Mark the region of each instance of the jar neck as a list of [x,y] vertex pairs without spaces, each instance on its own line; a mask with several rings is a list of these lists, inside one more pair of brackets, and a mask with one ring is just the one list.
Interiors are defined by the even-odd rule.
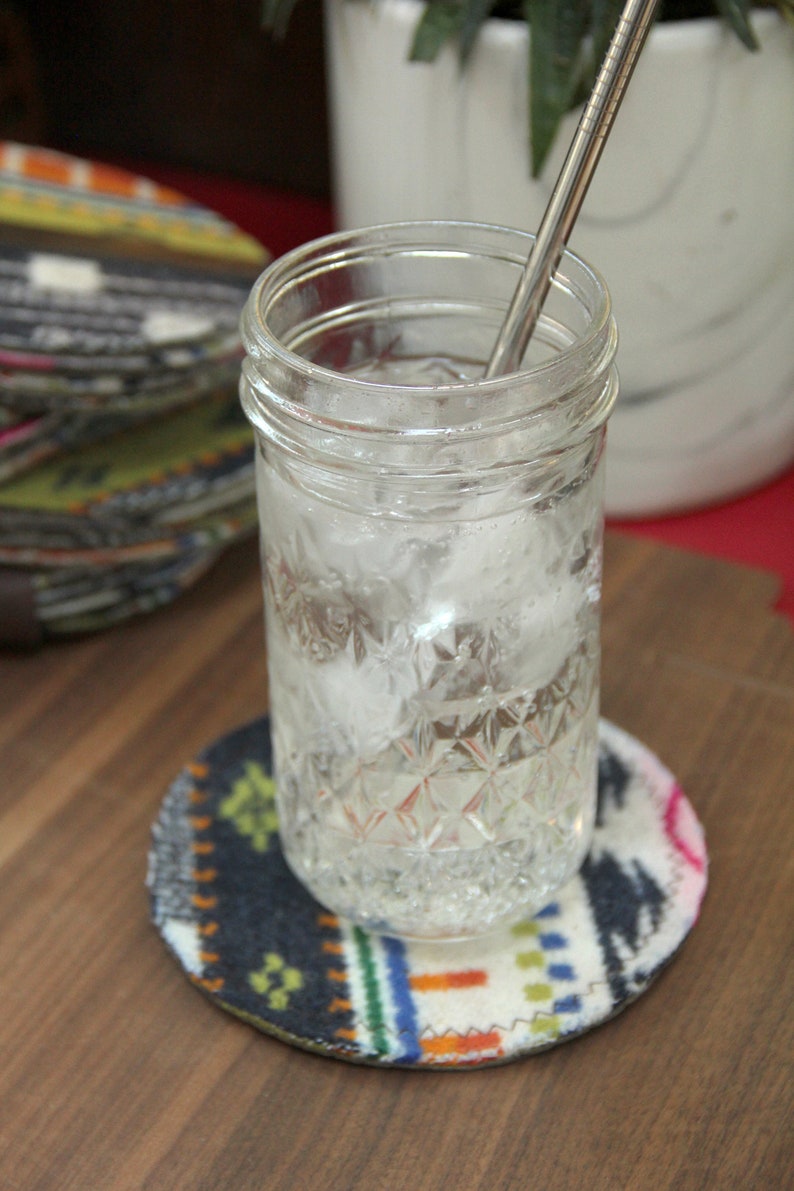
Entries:
[[[397,224],[327,237],[283,256],[263,274],[247,302],[241,325],[247,355],[241,391],[245,411],[259,433],[285,449],[323,455],[329,461],[377,460],[381,469],[413,467],[420,472],[451,466],[501,466],[546,459],[581,442],[604,426],[618,391],[614,362],[617,337],[606,287],[594,271],[571,253],[564,254],[534,338],[519,371],[503,378],[478,379],[533,243],[530,234],[475,224]],[[387,357],[409,367],[411,361],[439,357],[461,367],[463,378],[449,383],[381,380],[376,364]]]

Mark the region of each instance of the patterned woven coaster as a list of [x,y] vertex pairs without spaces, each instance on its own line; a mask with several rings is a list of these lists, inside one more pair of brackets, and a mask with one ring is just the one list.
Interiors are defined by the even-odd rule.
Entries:
[[47,564],[54,552],[54,565],[65,565],[71,552],[93,548],[160,543],[164,539],[178,537],[182,546],[195,526],[204,531],[207,519],[223,519],[224,512],[245,500],[254,506],[254,442],[234,388],[221,388],[199,404],[180,409],[48,461],[0,485],[0,557],[3,561]]
[[643,992],[675,953],[696,921],[706,886],[707,857],[701,825],[673,777],[645,746],[607,721],[601,721],[598,819],[592,848],[579,874],[538,915],[503,931],[465,943],[417,943],[365,933],[324,910],[290,873],[279,849],[267,719],[259,719],[216,741],[183,770],[166,795],[154,829],[148,876],[153,920],[169,949],[194,983],[220,1006],[265,1032],[297,1046],[349,1061],[389,1066],[461,1068],[504,1062],[572,1038],[608,1019]]
[[129,172],[54,151],[0,140],[0,642],[33,647],[52,636],[95,631],[169,602],[199,578],[226,544],[255,531],[254,444],[237,395],[242,348],[237,322],[251,283],[271,257],[266,249],[222,217],[179,194]]
[[210,384],[236,384],[242,352],[238,327],[240,312],[251,285],[270,257],[265,248],[226,220],[177,193],[122,170],[50,150],[0,141],[0,405],[24,413],[104,410],[161,412],[204,396]]

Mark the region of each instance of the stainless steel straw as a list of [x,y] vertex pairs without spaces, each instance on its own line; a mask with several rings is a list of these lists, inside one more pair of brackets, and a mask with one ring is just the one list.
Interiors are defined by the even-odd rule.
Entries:
[[533,246],[485,371],[485,377],[502,375],[518,368],[534,329],[551,283],[637,60],[652,23],[659,0],[628,0],[624,8],[543,217]]

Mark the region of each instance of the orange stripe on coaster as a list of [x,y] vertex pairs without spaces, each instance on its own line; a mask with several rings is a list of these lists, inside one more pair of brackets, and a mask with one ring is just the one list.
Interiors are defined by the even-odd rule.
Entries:
[[191,846],[193,852],[198,855],[208,855],[215,851],[215,845],[209,841],[200,841],[198,842],[194,842]]
[[219,954],[214,952],[200,951],[199,957],[203,963],[208,964],[217,963],[220,958]]
[[71,164],[68,160],[64,160],[44,154],[29,151],[25,154],[23,167],[21,172],[28,178],[64,185],[69,185],[71,176]]
[[343,954],[343,947],[341,943],[328,940],[322,942],[322,951],[326,953],[338,955]]
[[326,974],[329,979],[337,982],[344,983],[347,981],[347,976],[345,972],[334,969],[329,969]]
[[205,778],[208,772],[208,764],[194,761],[187,764],[186,768],[191,775],[197,778]]
[[356,1030],[347,1028],[341,1027],[335,1031],[335,1036],[345,1040],[352,1041],[356,1041]]
[[199,894],[194,894],[191,899],[194,906],[199,909],[213,909],[217,904],[217,898],[213,896],[206,896]]
[[501,1037],[498,1031],[493,1030],[487,1033],[475,1033],[463,1036],[455,1034],[448,1034],[435,1038],[422,1040],[422,1048],[428,1055],[439,1056],[457,1054],[469,1054],[473,1052],[487,1050],[496,1050],[501,1055]]
[[135,177],[116,168],[92,163],[90,173],[90,184],[92,189],[98,193],[109,194],[125,197],[132,197],[136,194],[137,182]]
[[485,985],[487,981],[487,973],[483,970],[471,970],[453,971],[434,974],[411,975],[409,979],[410,986],[413,990],[421,992],[468,988]]
[[206,803],[209,795],[197,789],[192,789],[189,795],[189,801],[194,805]]
[[212,821],[211,816],[190,816],[190,822],[193,829],[198,831],[205,830],[211,825]]
[[224,987],[224,979],[220,977],[212,979],[194,976],[192,976],[193,982],[206,990],[210,992],[217,992]]
[[349,1012],[352,1008],[352,1004],[348,999],[342,998],[334,998],[328,1006],[328,1012],[332,1013],[341,1012]]
[[207,869],[197,869],[193,870],[192,875],[193,880],[200,882],[213,882],[217,876],[217,869],[213,868],[209,868]]
[[335,915],[324,913],[318,914],[317,922],[318,926],[326,928],[334,929],[338,927],[339,921]]
[[204,937],[210,937],[216,934],[219,929],[219,924],[215,921],[211,921],[199,926],[198,929],[199,934]]
[[173,189],[161,185],[155,184],[153,188],[153,192],[159,204],[171,206],[185,206],[187,201],[183,195]]

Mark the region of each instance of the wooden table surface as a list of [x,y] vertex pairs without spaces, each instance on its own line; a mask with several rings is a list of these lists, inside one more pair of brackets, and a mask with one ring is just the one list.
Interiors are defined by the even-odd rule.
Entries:
[[794,641],[789,624],[769,612],[775,581],[763,574],[614,534],[607,541],[602,712],[647,743],[678,776],[706,827],[711,863],[710,885],[700,921],[678,956],[646,994],[613,1020],[577,1040],[503,1067],[451,1073],[371,1069],[311,1055],[260,1034],[212,1005],[186,980],[150,924],[144,880],[151,824],[165,790],[181,766],[218,735],[266,708],[257,550],[251,541],[232,550],[200,585],[169,608],[98,636],[0,657],[0,1070],[0,1188],[11,1191],[359,1189],[368,1191],[502,1189],[776,1189],[794,1186],[792,1130],[792,813],[794,786]]

